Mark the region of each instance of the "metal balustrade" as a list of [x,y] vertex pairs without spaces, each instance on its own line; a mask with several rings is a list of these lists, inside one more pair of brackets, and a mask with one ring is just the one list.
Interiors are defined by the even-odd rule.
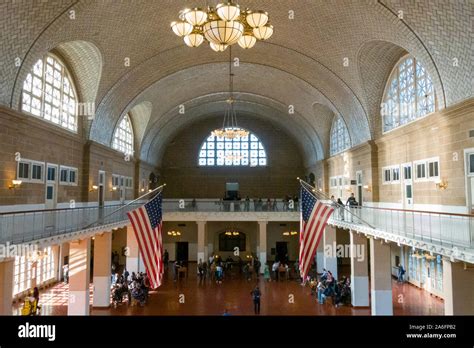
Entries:
[[230,201],[214,199],[200,199],[195,201],[191,200],[167,199],[163,201],[163,212],[190,212],[194,211],[199,212],[297,212],[299,208],[297,201],[290,204],[281,200],[267,202],[267,200],[262,200],[261,202],[252,200],[248,201],[243,200],[237,201]]
[[370,225],[376,229],[412,239],[452,248],[474,249],[474,215],[410,210],[382,208],[368,207],[336,207],[331,219],[336,224],[344,222],[354,224],[354,226],[361,225]]
[[[0,213],[0,243],[9,242],[13,244],[24,243],[59,235],[83,230],[87,228],[127,221],[126,213],[138,207],[143,203],[138,202],[128,205],[118,205],[69,208],[65,209],[51,209],[24,211]],[[270,205],[265,202],[227,201],[215,199],[193,201],[192,199],[163,199],[163,212],[190,212],[194,211],[205,212],[260,212],[297,211],[297,203],[291,209],[289,204],[280,200]]]
[[[29,242],[58,235],[79,231],[87,228],[119,222],[127,220],[126,213],[140,205],[140,203],[125,206],[125,205],[113,205],[101,207],[83,207],[63,209],[53,209],[0,213],[0,243],[4,243],[9,242],[13,244]],[[121,206],[125,207],[114,213]]]
[[[330,222],[352,228],[369,225],[378,230],[388,232],[396,235],[451,248],[474,249],[474,215],[445,213],[422,211],[368,207],[364,206],[355,208],[343,207],[336,207],[335,211],[331,217]],[[83,230],[87,228],[127,221],[126,213],[144,203],[137,202],[129,205],[113,205],[102,207],[82,207],[67,209],[56,209],[0,213],[0,243],[23,243],[49,237]],[[252,200],[230,201],[215,199],[163,199],[163,209],[164,215],[168,212],[234,212],[238,213],[247,212],[298,212],[298,203],[290,204],[280,199],[275,202],[272,198],[270,205],[265,198],[261,202]],[[124,208],[115,212],[120,207]]]

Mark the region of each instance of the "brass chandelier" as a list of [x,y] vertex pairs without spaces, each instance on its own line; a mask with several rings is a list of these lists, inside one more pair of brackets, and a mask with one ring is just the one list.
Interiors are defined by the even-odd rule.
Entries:
[[185,44],[190,47],[198,47],[206,40],[214,51],[221,52],[227,49],[227,47],[237,43],[241,47],[245,49],[253,48],[258,40],[267,40],[273,35],[273,27],[269,22],[269,17],[267,12],[263,11],[253,11],[249,9],[241,10],[239,6],[231,1],[224,3],[220,3],[214,8],[209,6],[206,10],[199,8],[185,9],[179,12],[179,20],[171,23],[171,27],[174,33],[180,37],[183,37]]
[[[226,101],[227,105],[224,115],[223,125],[222,128],[216,129],[211,134],[219,138],[233,139],[237,139],[241,137],[245,137],[249,135],[248,131],[239,127],[237,123],[237,116],[234,107],[235,100],[233,96],[233,79],[234,75],[232,72],[232,51],[230,48],[229,53],[229,97]],[[235,158],[228,158],[226,155],[226,159],[232,160]]]

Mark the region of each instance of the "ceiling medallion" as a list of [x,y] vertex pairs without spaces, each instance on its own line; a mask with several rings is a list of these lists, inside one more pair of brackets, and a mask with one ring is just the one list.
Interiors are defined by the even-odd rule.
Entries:
[[185,9],[179,12],[179,20],[171,23],[171,27],[174,33],[180,37],[183,37],[185,44],[190,47],[198,47],[205,41],[209,42],[211,49],[217,52],[221,52],[225,50],[230,46],[236,43],[242,48],[247,49],[254,47],[257,41],[269,39],[273,33],[273,27],[269,22],[269,17],[267,12],[259,10],[253,11],[249,9],[241,10],[240,6],[231,2],[219,3],[215,8],[209,6],[206,10],[199,8]]

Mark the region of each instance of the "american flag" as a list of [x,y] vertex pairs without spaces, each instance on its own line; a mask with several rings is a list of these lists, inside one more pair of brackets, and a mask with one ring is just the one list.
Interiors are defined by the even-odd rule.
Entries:
[[308,274],[316,252],[317,247],[323,234],[329,218],[334,210],[333,208],[321,202],[305,187],[301,184],[301,221],[300,244],[299,256],[300,266],[300,273],[304,283]]
[[160,192],[147,203],[140,207],[127,213],[128,217],[131,222],[146,269],[150,282],[151,288],[155,289],[162,284],[163,272],[164,269],[162,255],[163,255],[162,232],[162,193]]

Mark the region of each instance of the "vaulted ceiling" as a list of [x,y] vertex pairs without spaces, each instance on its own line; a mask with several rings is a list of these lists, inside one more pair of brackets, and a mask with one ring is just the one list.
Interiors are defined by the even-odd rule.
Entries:
[[[232,55],[239,58],[240,66],[235,68],[236,110],[242,114],[258,116],[285,130],[296,139],[308,166],[328,156],[330,126],[335,115],[340,115],[348,127],[352,144],[357,145],[380,135],[379,109],[386,80],[397,60],[407,52],[417,57],[429,71],[436,89],[438,107],[443,108],[473,96],[472,75],[473,65],[472,22],[473,6],[471,1],[391,0],[342,1],[306,0],[238,0],[240,6],[268,10],[275,29],[273,37],[249,50],[234,47]],[[84,133],[87,138],[109,146],[115,126],[124,113],[131,112],[141,159],[158,166],[167,143],[182,129],[200,117],[222,112],[228,89],[227,81],[229,52],[217,53],[204,46],[189,49],[169,28],[181,8],[217,4],[216,0],[116,0],[83,1],[51,0],[45,2],[8,0],[0,3],[1,22],[0,103],[19,110],[22,81],[36,60],[50,50],[62,56],[74,75],[81,101],[95,103],[96,109],[95,120],[84,122]],[[294,113],[288,113],[290,104],[294,107]],[[184,105],[185,114],[178,113]]]

